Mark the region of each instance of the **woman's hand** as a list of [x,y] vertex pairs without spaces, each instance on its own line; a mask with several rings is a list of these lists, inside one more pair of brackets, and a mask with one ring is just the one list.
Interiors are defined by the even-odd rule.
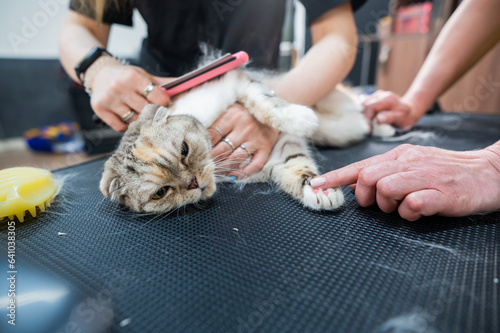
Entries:
[[491,211],[500,210],[500,144],[496,144],[480,151],[459,152],[430,147],[403,145],[384,154],[360,161],[311,180],[311,186],[318,188],[328,188],[354,184],[356,199],[360,206],[367,207],[376,203],[383,212],[390,213],[397,210],[402,218],[413,221],[423,216],[437,215],[456,217]]
[[[171,78],[162,78],[151,75],[141,68],[134,66],[125,66],[117,64],[113,64],[102,68],[91,79],[88,86],[92,89],[91,100],[91,105],[95,113],[107,124],[117,131],[125,131],[129,123],[137,119],[138,115],[146,104],[166,105],[171,102],[169,97],[158,85],[166,83],[172,80]],[[146,88],[152,83],[155,85],[149,93],[146,93]],[[129,114],[133,116],[127,120]],[[131,110],[135,113],[130,114]]]
[[426,110],[419,109],[414,103],[407,100],[390,91],[379,90],[367,97],[363,102],[365,116],[371,124],[371,122],[374,117],[379,124],[389,124],[399,128],[410,128],[419,120]]
[[[247,177],[261,170],[266,162],[273,147],[278,138],[279,131],[259,122],[249,113],[247,109],[240,104],[236,103],[229,107],[227,111],[217,119],[209,130],[213,148],[212,154],[217,164],[217,170],[222,174],[239,178]],[[240,164],[246,160],[251,155],[251,162],[239,169]],[[222,140],[227,138],[227,142]]]

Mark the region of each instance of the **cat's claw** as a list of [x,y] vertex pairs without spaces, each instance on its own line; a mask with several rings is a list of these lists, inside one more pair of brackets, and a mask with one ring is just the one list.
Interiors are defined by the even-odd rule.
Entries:
[[344,202],[344,196],[342,190],[339,188],[329,188],[325,190],[313,190],[310,185],[305,185],[303,188],[303,202],[305,206],[311,209],[316,210],[332,210],[336,209],[341,206]]

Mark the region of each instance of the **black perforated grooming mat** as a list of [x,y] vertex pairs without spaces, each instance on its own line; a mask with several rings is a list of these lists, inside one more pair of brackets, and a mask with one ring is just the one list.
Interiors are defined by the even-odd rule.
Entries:
[[[55,172],[58,177],[68,176],[63,190],[48,212],[35,220],[17,225],[17,249],[22,261],[65,281],[93,300],[105,299],[114,312],[110,330],[120,332],[500,332],[499,293],[499,214],[458,218],[425,218],[413,223],[406,222],[397,216],[384,214],[376,208],[364,209],[358,206],[349,190],[345,188],[346,202],[338,211],[321,213],[304,210],[298,203],[266,184],[252,184],[239,191],[229,184],[222,185],[213,200],[200,209],[192,207],[163,216],[141,216],[128,213],[102,198],[98,186],[104,159]],[[428,115],[416,130],[388,141],[371,139],[350,149],[318,149],[318,159],[324,171],[388,150],[404,142],[462,150],[482,148],[500,139],[500,118],[462,115]],[[0,226],[2,234],[6,233],[6,223]]]

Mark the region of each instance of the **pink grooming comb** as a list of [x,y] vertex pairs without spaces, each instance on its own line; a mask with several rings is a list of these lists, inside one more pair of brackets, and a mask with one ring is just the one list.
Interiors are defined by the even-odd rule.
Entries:
[[229,53],[210,64],[193,71],[182,76],[160,87],[171,97],[194,87],[207,81],[217,77],[248,62],[249,58],[248,53],[241,51],[234,54],[229,54]]

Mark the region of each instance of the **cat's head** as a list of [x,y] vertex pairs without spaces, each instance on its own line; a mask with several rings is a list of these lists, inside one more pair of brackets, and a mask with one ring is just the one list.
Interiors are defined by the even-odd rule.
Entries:
[[201,123],[193,117],[182,115],[169,116],[170,110],[164,107],[149,105],[141,113],[138,120],[130,125],[122,140],[118,149],[108,160],[105,164],[104,172],[100,184],[100,190],[106,196],[116,200],[122,205],[127,207],[136,212],[161,213],[211,197],[216,189],[214,173],[215,165],[211,158],[211,142],[207,131]]

